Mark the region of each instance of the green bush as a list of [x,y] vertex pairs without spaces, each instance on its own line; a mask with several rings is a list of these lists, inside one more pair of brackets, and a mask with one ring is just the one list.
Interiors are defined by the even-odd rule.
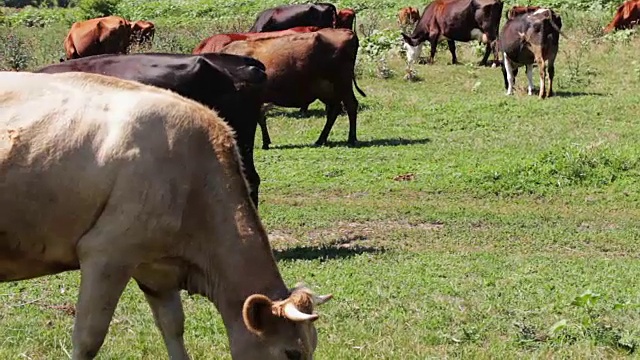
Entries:
[[2,36],[4,45],[0,51],[0,70],[15,70],[17,71],[26,70],[32,61],[32,57],[29,51],[31,47],[29,43],[22,38],[12,33],[10,33]]
[[12,26],[43,27],[58,24],[62,24],[69,26],[74,22],[82,19],[83,17],[82,12],[78,9],[50,8],[38,8],[27,6],[20,11],[9,14],[5,17],[5,23],[6,23]]
[[79,0],[77,6],[84,13],[86,18],[93,18],[114,15],[118,14],[117,10],[120,0]]

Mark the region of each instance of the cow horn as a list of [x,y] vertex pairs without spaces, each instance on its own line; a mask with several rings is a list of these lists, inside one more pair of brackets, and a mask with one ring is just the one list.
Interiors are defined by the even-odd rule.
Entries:
[[320,305],[328,301],[333,298],[333,296],[332,294],[329,294],[325,295],[314,295],[314,305]]
[[316,314],[308,314],[304,313],[297,309],[297,308],[292,302],[287,302],[283,308],[283,313],[286,318],[292,321],[297,321],[295,322],[304,321],[311,321],[316,320],[319,316]]

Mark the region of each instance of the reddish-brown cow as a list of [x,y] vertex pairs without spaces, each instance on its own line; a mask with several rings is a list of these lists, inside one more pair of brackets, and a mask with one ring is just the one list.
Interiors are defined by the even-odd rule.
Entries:
[[198,54],[215,52],[219,52],[227,45],[235,41],[249,40],[267,38],[271,38],[294,34],[301,33],[315,32],[321,28],[313,26],[302,26],[300,27],[296,27],[285,30],[259,33],[235,33],[217,34],[203,40],[196,46],[192,52],[194,54]]
[[419,9],[412,7],[405,7],[400,10],[398,14],[398,23],[402,26],[407,25],[411,25],[418,22],[420,19]]
[[64,46],[66,54],[66,59],[71,59],[100,54],[109,54],[126,53],[130,40],[131,30],[130,23],[126,20],[117,16],[107,16],[74,23],[64,41]]
[[[324,28],[312,33],[289,35],[274,38],[237,41],[227,46],[220,52],[253,57],[265,64],[267,75],[267,82],[264,94],[264,102],[285,107],[300,107],[319,99],[326,105],[327,120],[324,128],[315,145],[323,145],[327,143],[329,133],[344,104],[350,123],[348,143],[353,144],[357,143],[356,132],[356,122],[358,103],[353,90],[352,82],[361,95],[366,96],[357,86],[354,73],[355,62],[359,44],[357,37],[352,30]],[[268,148],[270,141],[265,123],[263,123],[263,148]]]
[[421,52],[423,43],[427,40],[432,48],[427,62],[432,63],[436,52],[437,43],[441,40],[446,39],[452,56],[452,63],[458,63],[455,48],[455,41],[468,42],[475,39],[486,45],[485,53],[480,64],[486,65],[492,48],[494,55],[494,66],[498,60],[498,52],[495,46],[503,5],[502,0],[435,0],[426,6],[419,22],[411,35],[402,34],[407,52],[408,62],[417,61]]
[[131,24],[132,35],[131,33],[132,40],[131,38],[132,43],[141,45],[147,42],[152,41],[155,33],[155,24],[149,21],[140,20],[133,22]]
[[347,8],[346,9],[342,9],[337,12],[334,27],[337,28],[344,28],[354,30],[354,26],[356,14],[354,9]]
[[[314,32],[320,29],[320,27],[312,26],[301,26],[292,28],[286,30],[256,33],[251,32],[247,33],[231,33],[214,35],[202,41],[196,46],[192,52],[194,54],[201,54],[206,53],[219,52],[226,46],[236,41],[273,38],[300,33],[305,33]],[[308,104],[302,105],[300,109],[301,113],[306,114],[310,103]],[[266,126],[260,123],[263,133],[267,131]]]
[[631,28],[640,22],[640,0],[628,0],[621,5],[617,10],[612,21],[604,28],[604,32],[608,33],[614,30],[628,29]]

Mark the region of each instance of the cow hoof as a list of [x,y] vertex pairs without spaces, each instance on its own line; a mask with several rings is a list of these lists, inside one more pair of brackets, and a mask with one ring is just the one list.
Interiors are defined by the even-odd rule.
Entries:
[[263,150],[269,150],[269,144],[263,144],[262,147]]
[[496,68],[497,66],[498,65],[494,62],[493,64],[492,62],[491,68]]
[[322,142],[316,141],[313,145],[313,147],[321,147],[326,144],[326,142]]
[[350,147],[357,147],[358,145],[358,140],[350,140],[347,142],[347,146]]

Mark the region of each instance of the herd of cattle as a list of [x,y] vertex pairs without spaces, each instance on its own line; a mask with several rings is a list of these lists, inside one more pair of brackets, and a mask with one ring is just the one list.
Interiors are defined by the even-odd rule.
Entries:
[[[191,54],[125,54],[133,41],[141,44],[154,40],[155,25],[146,21],[130,22],[115,15],[74,24],[64,42],[68,59],[32,72],[0,72],[0,269],[0,281],[18,281],[80,268],[82,274],[73,335],[73,359],[93,359],[100,349],[119,298],[128,281],[133,278],[147,298],[171,359],[189,359],[183,342],[184,316],[179,293],[182,289],[205,296],[215,304],[223,317],[233,359],[312,359],[317,343],[314,307],[328,301],[332,295],[318,296],[302,285],[289,290],[282,279],[257,212],[260,179],[253,163],[255,130],[261,125],[264,149],[270,145],[263,104],[304,109],[317,98],[326,105],[327,121],[316,144],[325,144],[333,124],[344,106],[350,121],[348,143],[355,143],[358,103],[352,85],[365,97],[355,82],[354,69],[359,43],[355,31],[355,11],[324,3],[281,6],[261,12],[248,33],[214,35],[202,41]],[[417,23],[412,35],[402,34],[410,61],[417,60],[424,41],[432,45],[428,61],[433,61],[437,42],[446,38],[455,64],[455,41],[478,40],[485,44],[484,65],[493,51],[495,64],[500,62],[508,95],[512,93],[517,67],[526,65],[530,95],[533,91],[532,66],[536,62],[540,70],[540,97],[553,94],[554,63],[563,22],[553,10],[532,6],[515,6],[507,12],[507,23],[497,31],[504,4],[499,0],[435,0],[419,15],[417,9],[404,8],[397,17],[401,25]],[[622,5],[607,30],[630,27],[638,21],[640,0],[632,0]],[[545,61],[548,65],[550,83],[545,93]]]

